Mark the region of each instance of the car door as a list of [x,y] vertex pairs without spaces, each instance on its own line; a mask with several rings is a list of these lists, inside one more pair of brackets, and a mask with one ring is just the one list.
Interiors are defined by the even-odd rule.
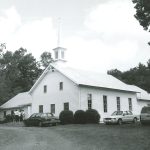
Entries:
[[53,122],[54,118],[53,114],[52,113],[48,113],[47,115],[47,119],[51,124]]
[[122,118],[123,122],[128,122],[128,120],[129,120],[127,111],[124,111],[123,113],[123,117]]
[[42,119],[41,118],[41,114],[39,113],[38,115],[37,113],[34,119],[33,123],[35,126],[39,126],[39,122],[40,123]]
[[36,114],[33,114],[33,116],[32,114],[28,120],[28,125],[32,125],[30,126],[34,125],[34,121],[36,117]]
[[128,122],[133,122],[134,117],[132,112],[131,111],[127,111],[128,115]]

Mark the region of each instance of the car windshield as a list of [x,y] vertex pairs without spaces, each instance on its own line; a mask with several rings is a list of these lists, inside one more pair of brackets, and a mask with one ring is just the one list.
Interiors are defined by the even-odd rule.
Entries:
[[32,118],[36,116],[36,114],[33,114],[29,117]]
[[141,113],[149,113],[150,115],[150,107],[143,107]]
[[126,112],[129,114],[127,115],[132,115],[134,114],[130,111]]
[[54,115],[50,113],[42,113],[41,116],[43,118],[52,117]]
[[41,117],[41,114],[39,112],[38,115],[37,113],[35,117]]
[[118,115],[122,115],[123,113],[123,111],[116,111],[114,112],[113,112],[111,116]]
[[41,115],[42,119],[43,118],[47,117],[47,115],[48,114],[44,113],[42,114]]

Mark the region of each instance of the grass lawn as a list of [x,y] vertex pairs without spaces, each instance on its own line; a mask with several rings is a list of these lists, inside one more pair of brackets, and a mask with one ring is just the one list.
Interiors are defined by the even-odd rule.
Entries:
[[55,127],[50,129],[57,133],[64,138],[69,141],[73,143],[73,147],[77,149],[78,150],[80,149],[85,150],[150,150],[150,126],[144,126],[131,124],[121,125],[122,126],[116,125],[94,125],[90,124],[92,125],[64,125]]
[[102,125],[104,124],[96,125],[92,124],[80,125],[62,125],[50,127],[23,127],[23,125],[19,123],[20,124],[12,123],[4,124],[0,125],[0,150],[38,150],[150,150],[150,126],[143,126],[139,124],[111,125]]

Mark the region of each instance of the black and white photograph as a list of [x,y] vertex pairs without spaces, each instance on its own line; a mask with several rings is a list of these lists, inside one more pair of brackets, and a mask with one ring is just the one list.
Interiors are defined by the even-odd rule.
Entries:
[[0,0],[0,150],[150,150],[150,0]]

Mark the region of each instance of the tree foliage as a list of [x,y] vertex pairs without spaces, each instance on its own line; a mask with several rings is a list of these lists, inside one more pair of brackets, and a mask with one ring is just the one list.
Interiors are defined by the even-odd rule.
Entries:
[[34,57],[30,53],[28,54],[26,49],[20,48],[21,49],[14,51],[16,52],[7,51],[5,52],[1,51],[0,64],[0,104],[4,103],[5,102],[17,94],[21,92],[24,92],[29,90],[34,83],[35,81],[38,77],[41,74],[42,70],[38,64],[38,63]]
[[17,94],[21,92],[25,92],[29,90],[33,85],[35,81],[40,75],[42,73],[43,69],[41,69],[41,66],[45,68],[49,65],[48,64],[52,62],[52,60],[51,53],[47,52],[45,52],[41,55],[41,59],[39,62],[33,57],[31,53],[27,53],[27,50],[23,48],[21,48],[15,51],[16,52],[8,51],[5,52],[3,51],[6,47],[5,43],[1,43],[3,44],[0,44],[0,105],[2,104]]
[[128,84],[135,85],[141,88],[146,90],[146,91],[150,93],[150,58],[147,63],[147,65],[145,65],[141,63],[136,67],[130,69],[130,70],[123,72],[120,71],[116,69],[111,70],[107,72],[108,74],[112,75],[122,81]]
[[42,53],[40,57],[41,58],[40,62],[41,66],[45,68],[52,62],[53,62],[53,60],[50,52],[46,52],[46,51]]
[[5,49],[6,49],[6,43],[0,43],[0,52],[4,51],[2,50]]
[[144,30],[149,30],[150,20],[150,1],[148,0],[132,0],[135,5],[136,12],[135,17],[139,22],[142,27],[143,25]]
[[[149,29],[150,23],[150,1],[148,0],[133,0],[131,1],[135,4],[134,8],[136,9],[136,14],[134,15],[137,20],[138,20],[140,24],[143,28],[145,30],[150,32],[150,27]],[[150,45],[150,42],[147,43]]]

